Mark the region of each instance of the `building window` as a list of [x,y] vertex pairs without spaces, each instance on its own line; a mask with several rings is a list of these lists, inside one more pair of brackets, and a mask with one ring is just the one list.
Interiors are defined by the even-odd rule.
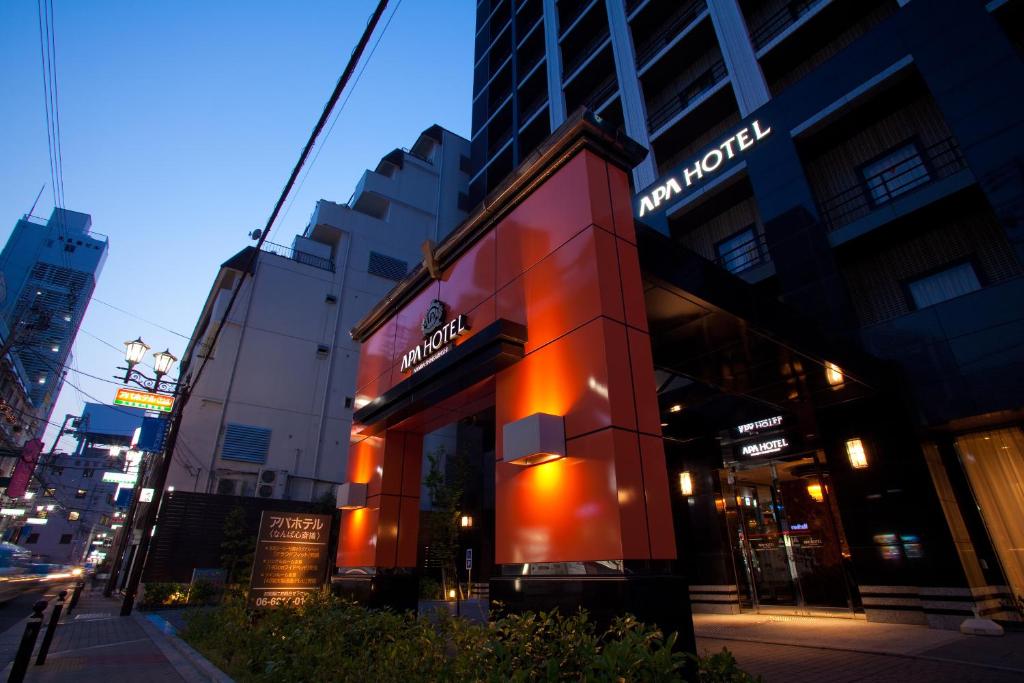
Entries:
[[30,533],[25,542],[27,544],[34,544],[38,543],[39,538],[40,534],[38,533]]
[[981,284],[974,268],[970,262],[962,262],[925,276],[907,282],[906,286],[913,309],[920,309],[943,302],[980,289]]
[[894,148],[875,160],[864,165],[861,170],[872,200],[875,205],[883,204],[904,193],[931,180],[929,173],[916,142],[909,142]]
[[732,273],[737,273],[748,269],[760,263],[763,259],[755,226],[751,225],[716,244],[717,262]]
[[371,251],[369,256],[368,273],[374,275],[396,281],[400,280],[405,276],[408,271],[408,265],[405,261]]
[[85,468],[82,473],[83,478],[92,478],[94,475],[94,470],[91,468]]
[[76,511],[70,511],[68,515],[68,520],[71,521],[78,521],[80,517],[80,512]]
[[72,534],[62,534],[59,541],[59,544],[70,544],[72,539]]
[[81,499],[86,497],[87,493],[88,492],[84,489],[79,488],[76,492],[75,496],[77,499]]
[[261,464],[265,463],[269,450],[271,430],[259,427],[239,424],[229,424],[226,426],[221,455],[223,459]]

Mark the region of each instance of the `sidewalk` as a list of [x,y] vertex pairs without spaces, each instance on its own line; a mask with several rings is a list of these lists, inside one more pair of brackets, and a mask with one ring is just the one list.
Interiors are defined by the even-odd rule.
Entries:
[[740,666],[754,673],[761,673],[769,683],[776,680],[796,681],[829,679],[831,683],[860,680],[879,680],[883,677],[898,680],[950,680],[1009,681],[1024,680],[1024,632],[1008,632],[1002,637],[967,636],[958,632],[931,629],[921,626],[876,623],[853,619],[748,614],[730,615],[697,614],[693,616],[699,651],[719,651],[723,646],[733,651]]
[[[86,588],[71,616],[63,614],[44,666],[35,666],[34,659],[24,680],[69,683],[108,683],[112,680],[143,681],[150,683],[208,681],[229,681],[218,671],[191,656],[187,645],[160,632],[158,619],[150,619],[143,613],[136,612],[130,617],[119,617],[120,600],[103,597],[101,591],[91,592]],[[0,636],[0,654],[3,670],[0,676],[6,681],[24,629],[24,621]],[[37,640],[37,653],[46,627]]]

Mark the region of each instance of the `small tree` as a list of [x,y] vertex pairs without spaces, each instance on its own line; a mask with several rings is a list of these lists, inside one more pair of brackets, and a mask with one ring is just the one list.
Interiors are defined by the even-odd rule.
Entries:
[[221,554],[222,565],[226,571],[226,584],[247,582],[251,574],[256,544],[256,538],[249,530],[244,509],[239,505],[233,508],[225,518],[223,526],[223,539],[221,545]]
[[451,587],[455,587],[461,596],[461,587],[459,583],[456,562],[459,546],[459,524],[466,473],[466,460],[464,456],[447,457],[447,451],[443,445],[439,445],[434,451],[427,453],[429,469],[424,482],[431,496],[432,510],[428,524],[432,547],[441,564],[442,574],[442,585],[445,597]]

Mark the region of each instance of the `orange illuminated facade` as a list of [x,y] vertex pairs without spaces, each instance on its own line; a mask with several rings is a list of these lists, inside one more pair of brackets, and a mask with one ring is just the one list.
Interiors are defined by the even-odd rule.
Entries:
[[[368,484],[366,508],[342,511],[337,563],[341,575],[378,574],[415,567],[423,435],[436,425],[493,405],[496,427],[494,563],[505,566],[595,562],[613,566],[660,566],[676,557],[668,476],[662,444],[654,374],[627,173],[633,160],[625,149],[591,122],[578,118],[565,125],[542,154],[436,250],[441,279],[431,279],[422,267],[409,277],[352,332],[363,343],[357,383],[356,412],[348,474],[349,482]],[[565,457],[527,467],[502,461],[502,426],[539,412],[563,418]],[[455,340],[442,359],[415,374],[401,371],[402,357],[423,340],[423,314],[435,299],[445,303],[449,316],[465,315],[471,328]],[[464,374],[473,377],[473,384],[444,392],[433,384]],[[501,345],[500,361],[468,369],[488,353],[486,344]],[[421,405],[416,402],[423,394],[441,397]],[[522,330],[516,337],[496,329]]]

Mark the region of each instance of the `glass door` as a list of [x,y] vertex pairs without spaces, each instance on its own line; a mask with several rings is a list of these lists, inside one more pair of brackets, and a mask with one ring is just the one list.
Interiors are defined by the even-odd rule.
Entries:
[[807,614],[816,609],[853,609],[855,589],[848,570],[849,553],[832,492],[831,481],[815,456],[779,461],[762,462],[750,467],[734,470],[728,476],[730,483],[722,488],[730,498],[727,503],[730,532],[733,539],[741,603],[758,611],[773,607],[788,607]]

